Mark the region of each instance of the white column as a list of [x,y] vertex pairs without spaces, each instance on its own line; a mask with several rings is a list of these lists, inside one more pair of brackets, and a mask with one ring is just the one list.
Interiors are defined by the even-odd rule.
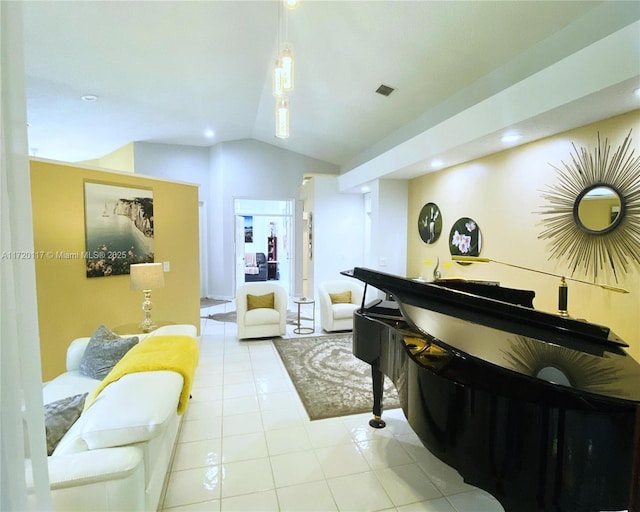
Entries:
[[[1,397],[2,409],[0,429],[1,444],[0,509],[5,510],[47,510],[51,508],[48,475],[41,386],[41,373],[34,259],[21,257],[33,251],[32,217],[27,139],[21,2],[0,2],[0,67],[1,71],[0,132],[0,269],[0,329]],[[34,495],[27,501],[23,417],[28,434],[34,481]]]

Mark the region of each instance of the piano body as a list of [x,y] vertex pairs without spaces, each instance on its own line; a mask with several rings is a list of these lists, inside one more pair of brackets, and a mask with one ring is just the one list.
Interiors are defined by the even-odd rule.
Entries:
[[374,427],[383,428],[382,395],[384,374],[395,383],[406,419],[429,451],[460,472],[465,481],[492,494],[508,512],[547,512],[638,511],[640,404],[640,365],[624,351],[626,344],[605,327],[532,309],[534,292],[481,284],[452,282],[425,283],[363,268],[342,272],[382,291],[395,300],[377,302],[359,309],[354,316],[353,355],[372,365]]

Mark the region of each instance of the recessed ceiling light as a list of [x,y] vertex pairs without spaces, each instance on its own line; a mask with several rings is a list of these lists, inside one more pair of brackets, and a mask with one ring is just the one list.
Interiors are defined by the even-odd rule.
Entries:
[[215,137],[215,133],[213,130],[209,129],[204,132],[205,137],[211,139]]
[[442,168],[444,165],[444,163],[442,159],[440,159],[436,158],[431,161],[430,164],[432,168],[437,169]]
[[97,95],[89,94],[87,95],[85,95],[81,96],[81,100],[85,102],[94,102],[98,100],[98,96]]
[[640,97],[640,87],[636,89],[634,91],[635,96]]
[[369,193],[371,190],[369,186],[366,185],[362,186],[361,189],[360,189],[362,193]]
[[518,132],[509,132],[505,134],[504,134],[501,139],[503,143],[510,144],[508,143],[513,143],[519,141],[522,137],[522,135]]

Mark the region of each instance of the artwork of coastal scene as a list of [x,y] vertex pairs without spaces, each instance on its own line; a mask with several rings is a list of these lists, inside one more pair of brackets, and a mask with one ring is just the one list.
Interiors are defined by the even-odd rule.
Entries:
[[154,235],[153,194],[152,190],[140,189],[90,182],[85,182],[85,219],[86,241],[86,277],[102,277],[126,274],[130,273],[129,265],[139,263],[150,263],[154,261]]

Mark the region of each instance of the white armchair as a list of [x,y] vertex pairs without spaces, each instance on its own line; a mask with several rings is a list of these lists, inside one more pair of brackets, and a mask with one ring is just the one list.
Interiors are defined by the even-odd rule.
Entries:
[[278,284],[266,282],[256,282],[243,285],[238,288],[236,294],[237,327],[239,339],[258,338],[286,335],[286,321],[288,301],[288,295],[286,290]]
[[364,287],[354,280],[341,279],[321,283],[318,287],[318,295],[320,306],[321,328],[327,332],[347,330],[353,330],[353,312],[360,307],[363,299]]

